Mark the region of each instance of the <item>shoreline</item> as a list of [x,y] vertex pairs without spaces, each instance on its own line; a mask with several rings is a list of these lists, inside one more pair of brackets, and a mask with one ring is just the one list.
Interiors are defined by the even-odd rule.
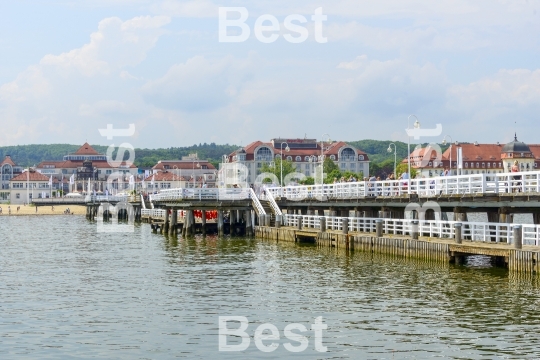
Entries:
[[[6,205],[2,204],[0,207],[2,209],[2,213],[0,213],[0,217],[19,216],[31,216],[62,215],[67,216],[71,215],[80,216],[84,215],[86,211],[86,207],[81,205],[55,207],[54,212],[51,206],[41,206],[37,207],[37,213],[35,206],[21,205]],[[68,208],[70,209],[70,213],[67,214],[63,212]],[[11,208],[11,214],[9,214],[9,208]],[[19,211],[16,209],[19,208]]]

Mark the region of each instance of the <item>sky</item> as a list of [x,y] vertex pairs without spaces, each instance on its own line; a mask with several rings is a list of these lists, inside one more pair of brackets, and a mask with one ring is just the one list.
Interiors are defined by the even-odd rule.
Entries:
[[[346,141],[368,139],[408,141],[405,129],[418,119],[423,130],[442,125],[442,133],[420,142],[440,142],[445,135],[453,141],[489,143],[509,142],[516,131],[521,142],[538,143],[538,116],[540,112],[540,1],[510,0],[447,1],[387,0],[322,0],[315,2],[300,0],[219,1],[205,0],[178,1],[174,0],[23,0],[0,2],[0,146],[43,143],[97,144],[104,145],[127,143],[143,148],[174,147],[205,143],[248,145],[252,141],[276,138],[328,138]],[[251,33],[241,42],[222,42],[225,21],[239,20],[241,13],[231,10],[220,20],[220,8],[243,8],[247,15],[244,25]],[[107,139],[98,132],[110,124],[119,130],[135,123],[135,135]],[[245,29],[229,25],[224,35],[238,38]],[[326,21],[312,21],[317,9],[326,17]],[[276,20],[277,31],[268,30],[273,16]],[[273,34],[278,36],[274,42],[263,41]],[[295,18],[293,32],[287,18]]]

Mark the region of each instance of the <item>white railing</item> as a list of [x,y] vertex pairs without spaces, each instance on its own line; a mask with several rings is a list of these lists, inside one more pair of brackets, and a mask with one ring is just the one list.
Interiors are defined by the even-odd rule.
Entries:
[[266,213],[263,207],[258,198],[252,188],[249,189],[250,198],[252,199],[252,203],[257,212],[258,215],[266,215]]
[[331,199],[353,199],[371,197],[397,197],[412,194],[417,194],[424,197],[435,197],[441,195],[448,195],[522,193],[540,193],[540,171],[531,172],[463,175],[405,180],[365,181],[359,182],[312,185],[293,186],[266,188],[267,193],[275,198],[282,197],[293,200],[313,199],[324,201]]
[[86,200],[88,202],[127,202],[129,198],[129,195],[118,196],[108,195],[93,195],[89,197],[87,195]]
[[141,209],[141,216],[145,217],[148,216],[154,218],[164,218],[166,213],[166,210],[164,209]]
[[271,192],[267,192],[263,195],[270,205],[275,215],[282,215],[282,212],[276,202]]
[[[471,241],[512,244],[513,242],[513,229],[516,224],[500,223],[462,222],[462,237]],[[459,222],[453,221],[428,220],[424,221],[419,221],[418,230],[420,236],[426,236],[452,239],[455,235],[454,225]],[[413,225],[413,219],[381,219],[383,224],[383,233],[395,235],[412,235]],[[322,216],[285,214],[283,222],[284,226],[298,227],[298,221],[302,221],[302,228],[320,229],[320,220]],[[350,232],[369,233],[374,233],[376,230],[376,222],[377,218],[364,218],[348,217],[348,229]],[[522,241],[523,245],[529,245],[540,246],[540,225],[522,224]],[[338,217],[324,216],[326,220],[326,226],[328,230],[343,231],[343,217]]]
[[175,189],[171,189],[161,190],[159,193],[150,195],[150,201],[171,201],[194,200],[202,201],[203,200],[245,200],[250,199],[250,188],[240,188],[222,189],[214,188],[210,189],[206,188],[179,188]]

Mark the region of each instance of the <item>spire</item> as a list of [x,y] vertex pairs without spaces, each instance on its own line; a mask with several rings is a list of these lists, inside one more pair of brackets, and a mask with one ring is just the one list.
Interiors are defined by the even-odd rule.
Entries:
[[518,142],[516,141],[518,141],[517,138],[517,133],[515,133],[515,136],[514,141]]

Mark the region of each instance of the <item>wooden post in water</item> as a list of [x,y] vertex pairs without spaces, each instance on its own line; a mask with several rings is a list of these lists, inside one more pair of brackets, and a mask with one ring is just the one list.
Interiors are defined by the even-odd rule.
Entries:
[[376,236],[380,238],[383,234],[383,226],[382,219],[378,219],[374,222],[376,222]]
[[514,247],[516,249],[522,249],[522,226],[520,225],[514,225],[513,227]]
[[342,233],[346,235],[348,234],[349,230],[348,226],[349,224],[349,219],[347,218],[342,218]]
[[282,215],[276,215],[275,223],[275,227],[279,229],[280,227],[281,229],[282,221]]
[[302,230],[302,226],[303,218],[299,217],[298,220],[297,228],[298,230]]
[[458,223],[454,224],[455,235],[454,238],[456,244],[462,244],[462,225],[461,223]]
[[200,210],[202,211],[201,218],[201,227],[202,225],[201,232],[202,230],[202,235],[205,236],[207,231],[206,226],[206,211],[204,210]]
[[169,230],[169,235],[176,235],[177,231],[177,218],[178,212],[177,210],[173,208],[171,214],[171,222]]
[[418,240],[419,236],[419,221],[417,220],[413,220],[412,223],[412,227],[411,236],[413,240]]
[[[249,237],[253,236],[252,226],[251,211],[249,210],[245,210],[244,215],[245,224],[246,228],[246,236]],[[267,215],[267,219],[268,225],[269,227],[269,215]]]
[[223,214],[223,210],[220,209],[216,212],[218,212],[218,236],[222,237],[223,235],[224,237],[224,223]]
[[326,218],[324,217],[322,217],[319,219],[320,223],[320,231],[322,232],[326,232]]

